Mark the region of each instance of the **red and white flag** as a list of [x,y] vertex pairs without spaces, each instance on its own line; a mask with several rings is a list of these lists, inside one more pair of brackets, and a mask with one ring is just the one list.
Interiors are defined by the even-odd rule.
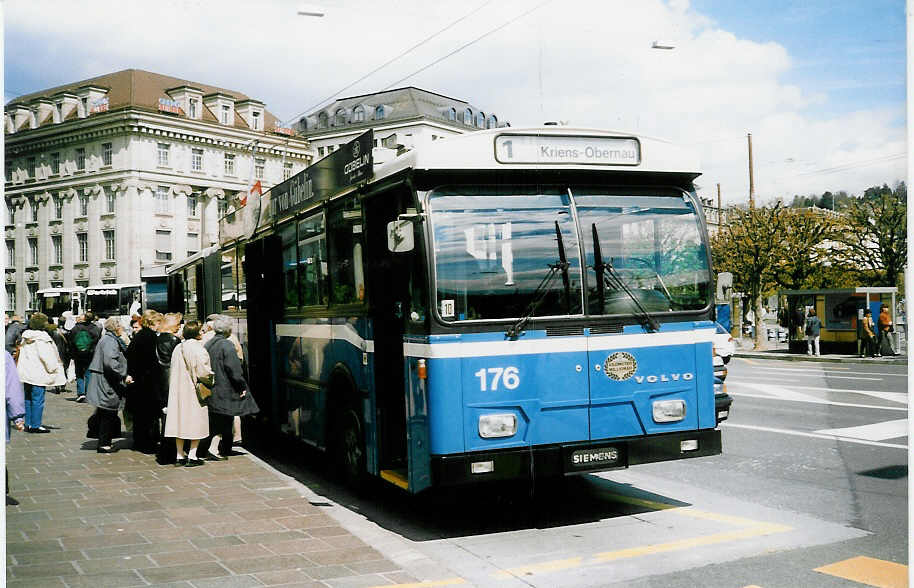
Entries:
[[249,190],[242,198],[240,202],[242,206],[246,206],[247,202],[249,196],[253,196],[255,194],[261,197],[262,193],[262,187],[261,182],[259,179]]

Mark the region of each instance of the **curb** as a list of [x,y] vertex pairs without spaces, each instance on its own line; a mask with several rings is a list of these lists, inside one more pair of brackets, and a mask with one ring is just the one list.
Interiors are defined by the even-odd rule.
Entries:
[[784,352],[749,351],[743,352],[737,351],[732,356],[738,358],[808,362],[829,363],[852,363],[890,365],[907,365],[908,361],[907,357],[903,356],[891,358],[864,358],[853,356],[810,356],[803,354],[791,354]]

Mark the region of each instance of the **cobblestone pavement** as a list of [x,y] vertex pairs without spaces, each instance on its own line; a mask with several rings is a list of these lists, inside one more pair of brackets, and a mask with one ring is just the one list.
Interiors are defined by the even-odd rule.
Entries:
[[96,454],[96,441],[85,438],[86,420],[95,408],[73,402],[73,393],[47,394],[44,423],[56,427],[50,434],[14,433],[7,450],[10,493],[21,505],[6,507],[6,578],[8,587],[90,586],[94,588],[144,586],[244,588],[254,586],[365,587],[418,581],[340,525],[326,510],[330,503],[315,499],[311,491],[247,453],[192,469],[157,464],[153,456],[131,451],[129,434],[115,443],[121,450],[113,454]]

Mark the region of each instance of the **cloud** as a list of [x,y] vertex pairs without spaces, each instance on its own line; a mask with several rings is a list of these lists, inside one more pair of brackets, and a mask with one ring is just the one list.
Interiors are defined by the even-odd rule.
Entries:
[[[710,15],[697,13],[686,1],[553,0],[523,18],[516,18],[536,5],[528,0],[475,1],[469,5],[413,0],[379,3],[366,0],[325,0],[325,18],[296,17],[296,1],[225,1],[159,0],[153,5],[143,2],[18,0],[5,4],[6,91],[27,92],[132,67],[238,90],[263,101],[281,119],[290,119],[409,47],[472,12],[465,20],[343,94],[354,95],[380,90],[477,38],[485,36],[437,65],[401,82],[466,100],[516,126],[559,120],[586,127],[605,127],[663,137],[692,146],[701,157],[704,175],[699,180],[708,196],[718,181],[727,201],[745,201],[748,190],[746,132],[753,132],[757,197],[762,200],[799,193],[844,189],[852,192],[903,177],[903,161],[889,157],[905,151],[903,103],[893,110],[856,110],[822,120],[817,108],[834,104],[829,87],[808,87],[784,81],[799,65],[782,45],[745,40],[721,28]],[[650,50],[653,40],[674,41],[674,51]],[[841,171],[814,172],[857,162]],[[484,36],[488,31],[506,24],[500,31]]]

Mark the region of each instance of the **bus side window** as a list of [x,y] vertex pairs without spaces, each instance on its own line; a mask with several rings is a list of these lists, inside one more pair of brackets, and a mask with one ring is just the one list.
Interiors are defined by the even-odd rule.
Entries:
[[360,204],[356,198],[350,198],[343,202],[341,206],[331,209],[328,232],[331,281],[331,304],[354,304],[363,302],[365,296],[363,260],[363,229]]
[[299,298],[297,273],[298,257],[296,247],[296,224],[293,222],[287,224],[280,230],[280,234],[282,242],[282,253],[285,296],[285,306],[288,308],[294,308],[299,306]]
[[327,273],[328,269],[325,237],[324,232],[324,219],[323,212],[299,222],[298,231],[299,279],[301,283],[302,301],[303,306],[327,305]]

